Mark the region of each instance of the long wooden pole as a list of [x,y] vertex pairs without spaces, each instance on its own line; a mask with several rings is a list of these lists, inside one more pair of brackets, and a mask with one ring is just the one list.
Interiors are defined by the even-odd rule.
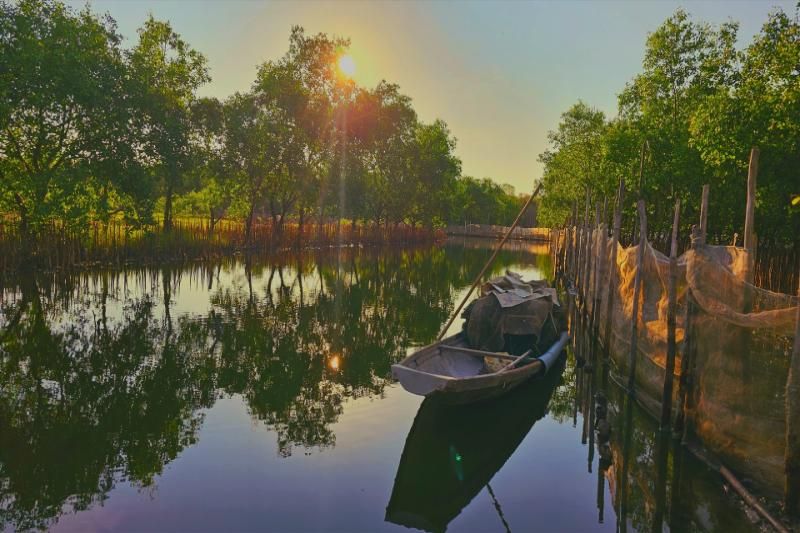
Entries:
[[585,321],[587,310],[586,301],[588,297],[588,288],[590,259],[590,221],[589,217],[590,207],[590,192],[588,188],[586,189],[585,210],[583,230],[584,234],[582,243],[583,249],[583,253],[580,266],[581,270],[580,276],[578,280],[581,296],[582,315]]
[[506,242],[519,223],[527,209],[530,205],[535,197],[538,196],[542,186],[540,183],[526,202],[510,227],[496,248],[491,256],[475,279],[469,290],[453,313],[450,318],[437,337],[437,341],[441,340],[452,324],[472,294]]
[[617,250],[620,237],[621,225],[622,208],[624,197],[624,182],[620,179],[614,213],[613,226],[610,257],[608,266],[609,270],[608,281],[608,293],[606,310],[605,339],[604,351],[603,356],[606,361],[610,354],[614,303],[614,299],[617,289],[616,285],[617,281],[616,277],[617,265]]
[[645,249],[647,245],[647,226],[644,200],[639,200],[637,204],[637,208],[640,220],[636,270],[634,280],[634,290],[632,312],[631,320],[632,324],[630,346],[628,393],[634,394],[636,366],[638,355],[638,329],[639,311],[640,307],[639,303],[641,291],[641,278],[643,266]]
[[744,246],[748,251],[754,257],[756,250],[754,225],[755,221],[755,205],[756,185],[758,170],[759,156],[760,152],[758,146],[751,149],[748,171],[747,192],[745,221],[744,236]]
[[785,484],[784,498],[786,512],[792,514],[800,514],[800,281],[798,287],[798,298],[797,316],[793,349],[785,391],[786,413]]
[[597,335],[598,327],[597,323],[599,311],[601,291],[602,287],[600,283],[605,253],[605,233],[603,230],[604,225],[601,218],[600,206],[599,201],[596,205],[596,214],[594,243],[596,256],[594,261],[592,289],[593,287],[593,297],[590,320],[591,334],[590,360],[595,361],[595,349],[597,345]]
[[702,191],[701,203],[700,224],[700,230],[701,236],[703,243],[707,243],[707,230],[708,208],[708,204],[710,188],[708,184],[704,184]]
[[677,243],[680,209],[680,200],[676,200],[671,241],[667,293],[668,297],[667,320],[667,348],[664,383],[662,395],[662,408],[660,426],[662,433],[670,427],[676,347],[676,313],[677,257]]

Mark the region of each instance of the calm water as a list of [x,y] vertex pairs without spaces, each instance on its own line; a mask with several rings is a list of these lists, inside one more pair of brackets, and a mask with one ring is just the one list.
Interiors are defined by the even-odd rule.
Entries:
[[[7,530],[49,527],[56,531],[408,531],[404,525],[436,531],[574,531],[650,530],[663,519],[664,529],[737,531],[752,528],[736,500],[723,491],[719,480],[686,455],[656,443],[655,423],[608,385],[610,442],[599,447],[586,419],[595,384],[576,368],[572,356],[554,373],[495,402],[467,410],[443,408],[405,392],[390,378],[390,366],[412,349],[431,341],[491,251],[476,243],[455,242],[441,248],[380,251],[352,249],[267,260],[239,260],[167,268],[93,272],[67,279],[45,275],[3,280],[0,319],[0,528]],[[494,273],[510,268],[536,278],[550,274],[549,259],[530,246],[501,253]]]

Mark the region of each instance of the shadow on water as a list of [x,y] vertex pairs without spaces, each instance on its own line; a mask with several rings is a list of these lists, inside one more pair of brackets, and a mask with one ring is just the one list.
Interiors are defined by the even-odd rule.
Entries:
[[563,362],[542,379],[532,381],[493,401],[465,406],[447,406],[428,398],[421,404],[406,440],[386,514],[386,521],[431,532],[444,532],[451,521],[463,510],[484,487],[489,491],[499,516],[497,521],[510,530],[502,513],[501,503],[496,500],[489,484],[491,480],[509,459],[536,422],[546,415],[549,401],[560,382],[564,366]]

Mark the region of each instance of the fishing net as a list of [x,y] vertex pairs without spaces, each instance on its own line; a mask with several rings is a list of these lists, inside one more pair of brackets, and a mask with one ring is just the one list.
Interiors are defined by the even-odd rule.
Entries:
[[[690,435],[716,454],[730,467],[755,481],[767,491],[777,494],[783,489],[786,406],[785,390],[798,303],[798,297],[761,289],[746,281],[753,262],[744,248],[698,244],[677,259],[676,270],[677,303],[676,322],[677,345],[673,409],[678,409],[678,382],[687,328],[687,303],[691,294],[690,334],[693,357],[686,358],[692,369],[694,381],[688,388],[689,398],[687,420]],[[595,320],[596,330],[604,344],[608,345],[615,372],[625,379],[629,376],[635,277],[639,246],[628,247],[616,246],[616,260],[612,266],[612,241],[602,226],[590,238],[590,256],[595,263],[589,270],[586,299],[589,315],[596,306]],[[637,399],[654,414],[659,413],[666,363],[669,259],[647,243],[643,255],[635,369]],[[566,245],[567,235],[562,231],[558,241],[560,247]],[[611,326],[609,339],[605,334],[608,319]]]

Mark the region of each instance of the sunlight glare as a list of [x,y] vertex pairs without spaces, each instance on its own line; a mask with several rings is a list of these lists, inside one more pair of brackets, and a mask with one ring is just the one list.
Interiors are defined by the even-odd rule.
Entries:
[[339,58],[338,63],[339,70],[348,77],[352,78],[356,71],[356,65],[354,59],[349,55],[344,55]]
[[336,371],[339,369],[340,363],[340,359],[338,355],[333,355],[328,361],[328,365],[330,369]]

